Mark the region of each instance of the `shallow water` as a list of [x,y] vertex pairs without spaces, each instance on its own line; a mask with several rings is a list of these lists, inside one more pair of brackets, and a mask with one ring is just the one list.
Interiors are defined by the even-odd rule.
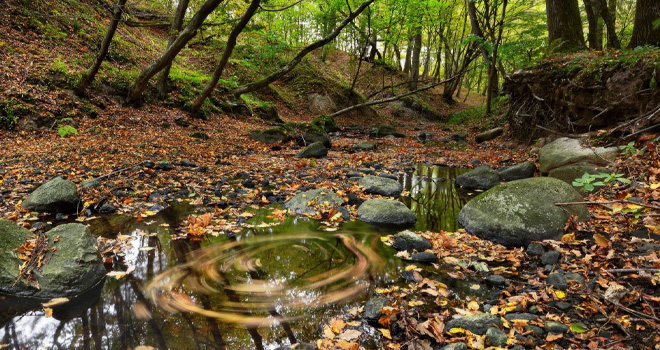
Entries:
[[[171,202],[167,209],[142,221],[119,215],[95,220],[89,227],[100,236],[114,237],[119,233],[135,237],[123,258],[113,263],[115,271],[136,267],[130,275],[119,280],[108,277],[104,284],[67,304],[54,308],[53,317],[46,317],[39,304],[22,300],[0,300],[0,342],[7,349],[129,349],[144,345],[160,349],[271,349],[296,341],[312,341],[320,336],[321,325],[337,314],[345,313],[371,296],[376,287],[408,284],[400,276],[405,264],[394,256],[394,249],[381,244],[380,235],[393,233],[361,222],[347,222],[334,232],[320,231],[315,221],[290,218],[278,226],[246,229],[234,237],[216,237],[197,243],[170,239],[174,229],[196,208],[184,202]],[[415,230],[456,230],[456,215],[469,196],[454,189],[454,179],[463,169],[420,167],[415,174],[408,174],[401,179],[410,194],[408,199],[402,198],[419,217]],[[426,267],[422,274],[446,284],[461,297],[480,299],[483,293],[473,288],[474,282],[454,280],[432,267]]]

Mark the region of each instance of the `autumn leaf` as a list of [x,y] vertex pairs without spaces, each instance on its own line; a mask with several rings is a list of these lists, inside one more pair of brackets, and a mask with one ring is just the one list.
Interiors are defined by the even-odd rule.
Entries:
[[69,302],[69,299],[65,297],[59,297],[61,298],[56,298],[52,299],[45,303],[42,303],[42,306],[48,308],[54,306],[60,305]]
[[362,334],[359,330],[349,329],[338,335],[337,338],[338,339],[349,341],[353,340],[357,338]]
[[607,248],[609,245],[609,240],[603,236],[599,234],[594,234],[593,236],[595,241],[599,247],[603,248]]
[[380,328],[378,329],[384,337],[391,340],[392,338],[389,329]]

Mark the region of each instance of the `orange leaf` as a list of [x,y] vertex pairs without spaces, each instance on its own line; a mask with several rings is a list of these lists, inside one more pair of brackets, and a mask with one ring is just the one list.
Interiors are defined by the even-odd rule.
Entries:
[[598,246],[603,248],[607,248],[609,245],[609,240],[603,236],[599,234],[594,234],[594,236],[593,236]]

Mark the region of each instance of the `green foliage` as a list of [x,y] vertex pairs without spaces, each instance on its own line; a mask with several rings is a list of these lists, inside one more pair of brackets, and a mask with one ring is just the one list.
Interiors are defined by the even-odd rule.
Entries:
[[[493,127],[498,121],[486,114],[486,108],[485,103],[479,106],[476,106],[462,110],[451,115],[447,123],[458,125],[469,124],[474,125],[478,124],[484,127]],[[508,100],[508,96],[502,96],[494,98],[492,105],[493,110],[497,110],[504,105],[505,105]]]
[[0,101],[0,128],[9,130],[14,128],[19,117],[16,115],[17,109],[17,103],[15,99],[11,99],[7,101]]
[[63,125],[59,127],[57,131],[59,135],[63,138],[72,136],[78,134],[77,130],[73,127],[69,125]]
[[629,144],[619,146],[618,148],[622,151],[623,154],[630,155],[641,155],[645,152],[642,150],[640,150],[635,147],[635,143],[636,142],[632,141],[628,143]]
[[617,182],[626,184],[630,184],[632,182],[622,174],[615,173],[607,174],[609,173],[590,174],[585,172],[581,178],[575,179],[571,184],[581,190],[589,192],[594,190],[596,185],[601,187]]

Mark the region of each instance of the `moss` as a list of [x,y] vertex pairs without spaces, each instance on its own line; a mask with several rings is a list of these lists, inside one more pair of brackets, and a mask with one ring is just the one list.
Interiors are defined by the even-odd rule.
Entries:
[[326,131],[327,132],[334,132],[339,130],[339,127],[338,127],[336,122],[332,116],[325,115],[321,115],[313,119],[311,123],[310,124],[318,128]]
[[282,102],[289,108],[292,110],[297,110],[297,107],[294,101],[289,98],[284,92],[273,84],[269,84],[268,87],[271,91],[275,93],[276,97]]

